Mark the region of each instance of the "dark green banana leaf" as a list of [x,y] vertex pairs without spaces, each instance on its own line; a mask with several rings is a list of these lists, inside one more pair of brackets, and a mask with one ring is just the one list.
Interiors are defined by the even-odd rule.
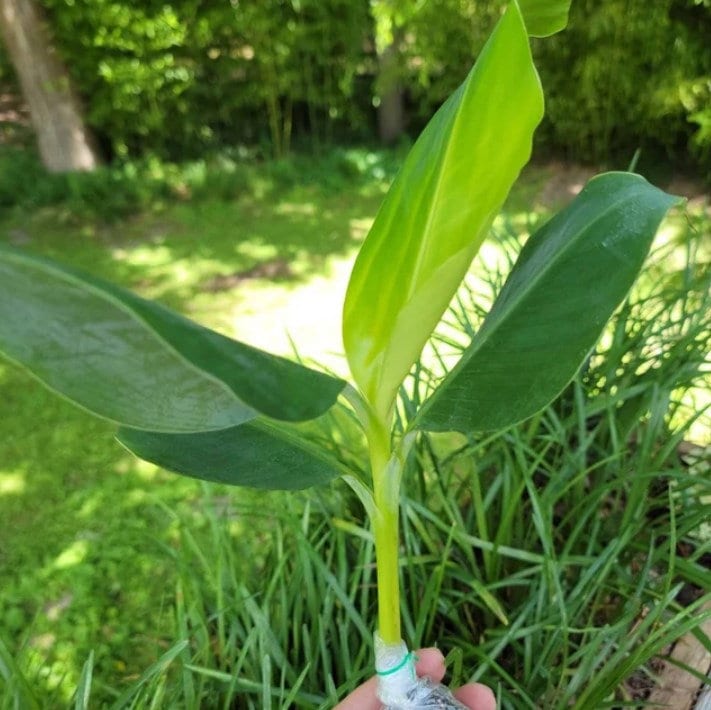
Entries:
[[465,432],[503,428],[531,416],[552,401],[572,378],[599,337],[607,321],[628,292],[640,270],[658,228],[668,209],[680,200],[657,189],[635,174],[609,173],[595,177],[571,203],[528,240],[487,317],[460,360],[426,402],[414,421],[414,428],[438,431],[455,430]]
[[167,434],[120,427],[117,437],[120,443],[137,456],[172,471],[204,480],[234,485],[266,489],[296,490],[326,483],[344,473],[338,463],[323,449],[284,425],[262,419],[257,419],[251,422],[217,431],[180,434]]
[[332,406],[345,382],[245,345],[201,326],[157,304],[104,281],[40,257],[2,246],[0,250],[0,353],[26,369],[58,393],[95,414],[123,425],[157,431],[180,432],[220,429],[247,421],[261,414],[278,419],[294,421],[315,418]]

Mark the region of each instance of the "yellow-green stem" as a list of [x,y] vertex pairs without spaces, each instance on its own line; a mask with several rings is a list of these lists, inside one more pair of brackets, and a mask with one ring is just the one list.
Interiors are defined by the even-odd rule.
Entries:
[[375,510],[373,524],[376,558],[378,598],[378,631],[385,644],[397,644],[401,639],[399,599],[399,565],[398,561],[399,539],[399,489],[401,473],[401,463],[392,456],[389,432],[378,422],[371,422],[369,429],[369,440]]
[[398,510],[386,511],[379,509],[379,518],[374,527],[377,573],[379,633],[384,642],[388,644],[396,644],[401,640],[400,627],[398,558]]

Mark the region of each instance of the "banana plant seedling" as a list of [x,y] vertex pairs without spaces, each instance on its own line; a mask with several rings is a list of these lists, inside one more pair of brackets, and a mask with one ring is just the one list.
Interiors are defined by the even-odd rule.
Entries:
[[[178,473],[210,481],[268,489],[301,489],[343,478],[357,493],[369,516],[375,541],[378,589],[377,668],[381,675],[380,697],[388,707],[428,707],[426,700],[413,701],[413,668],[401,639],[398,546],[399,491],[408,449],[418,432],[472,432],[505,428],[539,411],[560,393],[576,372],[640,270],[662,218],[677,199],[652,186],[636,174],[616,172],[595,176],[572,202],[528,239],[485,319],[458,362],[425,399],[404,433],[395,434],[394,416],[397,394],[463,279],[519,173],[530,158],[533,134],[544,113],[543,94],[530,51],[530,37],[551,34],[566,25],[569,0],[513,0],[502,16],[468,76],[430,121],[404,162],[355,261],[343,308],[343,340],[352,383],[230,339],[153,302],[75,269],[5,246],[0,247],[0,352],[62,396],[118,426],[117,440],[137,456]],[[298,423],[324,415],[340,397],[355,411],[369,448],[369,476],[356,474],[303,434]]]

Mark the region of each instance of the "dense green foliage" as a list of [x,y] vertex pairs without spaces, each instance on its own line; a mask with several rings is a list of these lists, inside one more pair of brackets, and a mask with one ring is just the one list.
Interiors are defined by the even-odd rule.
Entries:
[[[410,133],[416,133],[433,111],[460,82],[499,14],[503,0],[463,1],[276,0],[208,3],[201,0],[152,0],[138,4],[124,0],[43,0],[59,47],[81,92],[90,120],[107,152],[123,157],[157,156],[183,160],[202,155],[206,149],[249,143],[281,156],[295,139],[315,146],[335,140],[366,139],[374,135],[376,108],[383,90],[394,82],[403,86]],[[706,0],[606,0],[574,0],[567,32],[533,45],[548,99],[548,114],[538,138],[540,148],[561,152],[573,159],[606,163],[613,168],[626,167],[637,148],[643,148],[642,160],[673,162],[682,168],[711,168],[711,4]],[[387,77],[379,74],[378,50],[394,45],[396,61],[388,64]]]
[[[548,142],[577,159],[611,162],[615,167],[625,167],[638,147],[658,158],[688,167],[694,159],[711,168],[711,5],[708,0],[609,0],[603,4],[593,0],[575,0],[568,31],[539,44],[537,57],[548,98]],[[693,157],[686,156],[687,149],[691,149]]]
[[164,156],[194,157],[210,146],[269,140],[278,156],[288,148],[293,124],[316,140],[332,138],[340,123],[356,126],[364,121],[358,112],[358,103],[352,101],[354,78],[362,62],[362,41],[368,25],[367,5],[343,0],[258,3],[208,3],[196,0],[151,1],[139,4],[109,0],[45,1],[59,45],[87,103],[89,121],[119,156],[155,153]]
[[257,157],[257,151],[242,149],[226,149],[209,157],[176,163],[159,160],[155,157],[123,161],[101,167],[90,173],[51,174],[44,169],[36,155],[31,151],[8,147],[0,150],[0,210],[22,212],[56,207],[59,220],[66,221],[92,219],[113,222],[146,210],[159,212],[174,202],[198,203],[214,200],[236,200],[252,197],[257,193],[316,183],[323,188],[338,190],[348,183],[369,184],[373,180],[392,179],[401,158],[401,150],[375,152],[364,149],[331,149],[323,154],[294,153],[279,160],[264,162]]

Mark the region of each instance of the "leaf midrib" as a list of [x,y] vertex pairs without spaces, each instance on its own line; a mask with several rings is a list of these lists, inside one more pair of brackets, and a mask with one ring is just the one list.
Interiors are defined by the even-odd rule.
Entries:
[[[439,198],[444,180],[444,167],[447,163],[452,147],[458,137],[461,119],[461,109],[467,92],[465,87],[457,104],[452,121],[452,130],[450,138],[446,144],[444,154],[439,162],[431,204],[431,208],[428,212],[420,245],[431,243],[430,235],[435,216],[439,206]],[[429,249],[419,249],[413,268],[407,295],[403,302],[405,306],[412,300],[415,290],[415,283],[419,284],[425,256]],[[465,81],[466,86],[473,78],[473,73]]]

